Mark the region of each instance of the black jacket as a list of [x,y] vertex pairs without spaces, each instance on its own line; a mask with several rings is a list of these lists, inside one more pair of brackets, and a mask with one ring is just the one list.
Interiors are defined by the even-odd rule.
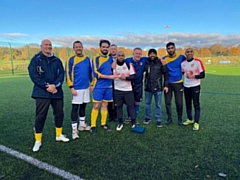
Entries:
[[160,60],[157,58],[156,58],[153,60],[152,61],[149,57],[148,60],[145,65],[145,91],[152,92],[162,91],[163,90],[162,79],[163,75],[164,77],[164,87],[168,87],[168,71],[166,66],[163,66],[161,60]]
[[[59,98],[63,98],[62,84],[64,80],[64,71],[62,63],[60,59],[54,56],[54,55],[50,57],[46,57],[42,52],[40,52],[37,54],[32,58],[30,63],[28,67],[29,75],[34,84],[32,95],[33,98],[45,98],[50,99]],[[47,91],[47,89],[46,85],[49,84],[55,84],[55,85],[57,89],[57,93],[53,94]]]

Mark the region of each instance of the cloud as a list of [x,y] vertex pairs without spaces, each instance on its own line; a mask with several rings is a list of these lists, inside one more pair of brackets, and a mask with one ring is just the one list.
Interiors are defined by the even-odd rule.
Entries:
[[151,47],[155,48],[164,47],[167,41],[165,40],[171,41],[175,43],[177,47],[192,46],[202,47],[203,46],[210,46],[217,43],[220,43],[226,46],[232,44],[239,44],[240,40],[240,34],[234,34],[226,35],[214,33],[210,34],[192,33],[179,33],[159,34],[153,34],[149,33],[143,34],[137,34],[129,32],[127,33],[119,34],[115,36],[107,36],[103,37],[95,36],[52,36],[46,37],[49,39],[55,44],[66,46],[72,46],[73,41],[79,40],[83,42],[84,46],[88,48],[93,47],[98,47],[99,39],[108,39],[112,43],[119,45],[117,46],[132,47],[151,48]]
[[2,39],[9,40],[15,40],[21,38],[25,38],[29,37],[29,35],[21,33],[0,33],[0,36],[4,38]]

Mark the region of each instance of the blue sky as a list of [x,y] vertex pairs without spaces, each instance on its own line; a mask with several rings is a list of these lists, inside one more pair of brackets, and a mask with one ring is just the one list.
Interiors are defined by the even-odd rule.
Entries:
[[[163,46],[166,42],[166,38],[180,46],[190,45],[199,46],[208,46],[215,43],[230,44],[238,44],[240,41],[240,9],[240,0],[180,0],[120,0],[29,0],[1,0],[0,5],[1,9],[0,14],[0,41],[28,43],[40,43],[42,39],[49,38],[55,44],[71,46],[72,42],[76,40],[80,40],[88,47],[93,47],[98,45],[99,39],[105,38],[110,39],[111,42],[123,46],[131,47],[138,46],[145,48]],[[168,29],[163,27],[167,25],[171,27]]]

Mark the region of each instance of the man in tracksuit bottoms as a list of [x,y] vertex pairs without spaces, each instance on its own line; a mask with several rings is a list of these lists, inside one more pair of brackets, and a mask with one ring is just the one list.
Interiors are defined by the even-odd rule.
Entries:
[[119,123],[116,129],[118,131],[120,131],[123,127],[123,104],[125,103],[127,106],[129,110],[130,115],[133,129],[135,126],[135,114],[134,105],[135,101],[131,81],[134,80],[135,76],[135,72],[134,68],[131,64],[127,64],[124,59],[125,59],[125,55],[123,51],[118,51],[117,56],[116,67],[113,72],[118,78],[114,79],[114,92],[115,102],[117,106],[117,116]]
[[[143,123],[148,125],[151,120],[151,110],[152,96],[154,96],[156,109],[155,110],[155,116],[157,124],[157,127],[162,127],[162,123],[161,121],[162,117],[161,102],[162,90],[164,90],[167,94],[168,90],[168,71],[165,65],[163,67],[162,63],[157,56],[157,51],[154,49],[150,49],[148,52],[148,61],[146,62],[145,69],[145,115],[146,117]],[[164,76],[164,87],[162,84],[162,76]]]
[[178,121],[178,125],[182,125],[182,121],[183,103],[183,84],[181,68],[181,63],[185,60],[185,56],[180,54],[175,51],[175,45],[173,42],[169,42],[166,46],[167,51],[168,55],[162,58],[164,59],[163,63],[167,65],[169,78],[168,90],[169,91],[164,93],[165,97],[165,101],[167,116],[168,116],[167,120],[164,124],[168,125],[173,122],[172,115],[171,104],[172,98],[172,94],[174,93],[177,112]]
[[62,84],[64,80],[64,71],[63,66],[61,60],[52,54],[52,45],[50,40],[44,39],[41,44],[41,51],[32,58],[30,63],[28,67],[29,75],[34,84],[32,96],[35,100],[36,104],[35,127],[34,125],[35,133],[35,143],[33,149],[34,152],[38,151],[42,144],[42,133],[44,125],[48,112],[49,106],[51,105],[53,109],[54,118],[55,122],[56,136],[56,141],[60,141],[67,142],[70,140],[63,135],[62,134],[62,129],[64,113],[63,112],[63,97]]
[[[194,58],[194,53],[192,48],[187,48],[185,53],[186,57],[186,60],[182,62],[181,67],[184,74],[184,93],[185,97],[186,109],[188,119],[182,124],[186,125],[193,124],[193,130],[199,130],[200,109],[200,79],[204,78],[205,76],[205,69],[203,64],[201,60],[196,58]],[[192,112],[192,102],[193,101],[194,108],[195,112],[194,115],[194,119],[193,121]]]

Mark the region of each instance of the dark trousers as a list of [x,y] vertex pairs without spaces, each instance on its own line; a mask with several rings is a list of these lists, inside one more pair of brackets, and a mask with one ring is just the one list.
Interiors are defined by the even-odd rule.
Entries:
[[175,102],[177,111],[178,119],[180,119],[182,118],[183,106],[183,84],[182,82],[180,83],[169,83],[168,93],[164,93],[165,98],[165,102],[167,115],[169,119],[172,118],[172,112],[171,107],[172,95],[174,91]]
[[135,116],[134,103],[135,105],[134,95],[133,91],[124,91],[114,90],[115,100],[115,102],[117,106],[117,116],[119,123],[123,123],[123,104],[126,104],[129,110],[130,115],[132,123],[134,124],[135,122]]
[[195,122],[199,123],[200,113],[200,84],[199,86],[191,87],[190,88],[184,87],[184,94],[185,98],[186,108],[187,115],[189,120],[193,120],[192,115],[192,101],[193,103],[194,108],[195,112],[194,117]]
[[[113,102],[108,102],[108,108],[107,106],[108,110],[109,119],[112,120],[115,118],[117,118],[117,107],[115,101],[115,96],[113,92]],[[114,89],[114,83],[113,81],[112,85],[113,91]]]
[[87,103],[82,103],[84,104],[72,104],[71,116],[72,122],[72,123],[76,123],[78,120],[78,116],[81,117],[85,117],[85,111]]
[[35,125],[35,132],[38,133],[42,133],[43,129],[45,123],[49,108],[50,104],[52,106],[53,110],[54,119],[55,123],[55,127],[59,127],[58,128],[62,127],[64,114],[63,111],[63,99],[50,99],[36,98],[36,108]]

